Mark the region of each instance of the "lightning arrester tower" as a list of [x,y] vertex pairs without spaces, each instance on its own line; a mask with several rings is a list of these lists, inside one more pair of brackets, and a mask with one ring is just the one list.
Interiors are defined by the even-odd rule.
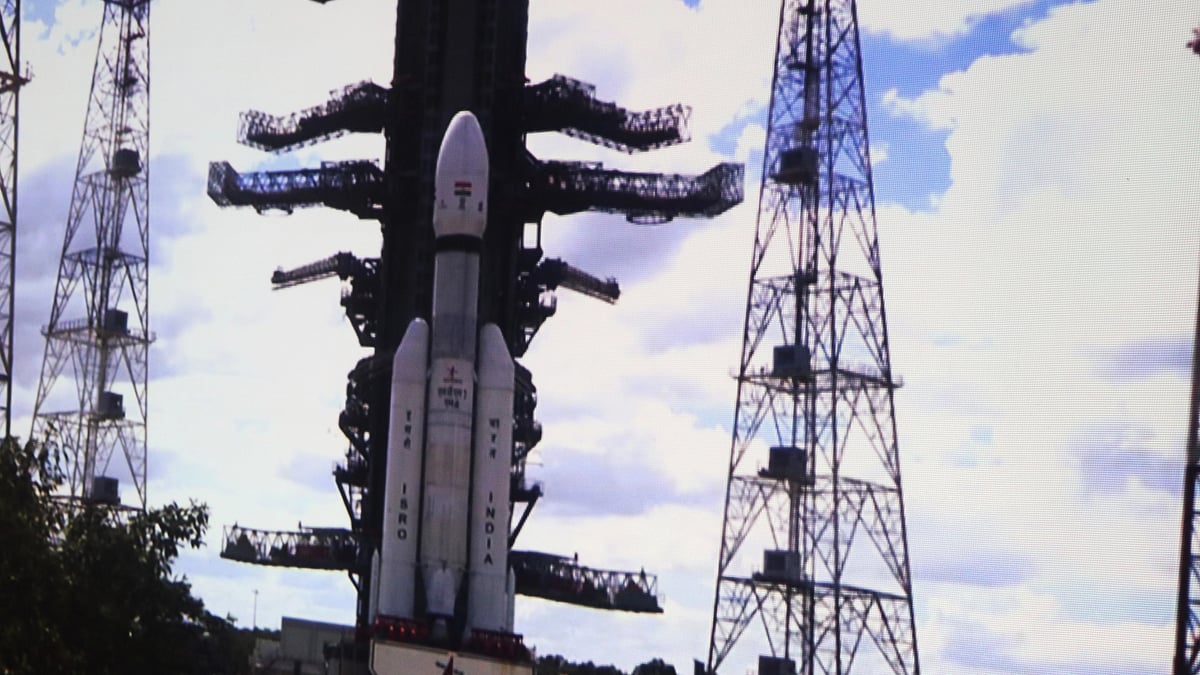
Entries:
[[[1197,318],[1192,358],[1191,396],[1190,400],[1183,493],[1182,531],[1178,584],[1175,644],[1172,667],[1172,675],[1195,675],[1200,672],[1200,598],[1193,597],[1193,585],[1200,585],[1200,543],[1197,539],[1196,523],[1198,514],[1196,507],[1197,479],[1200,475],[1200,304],[1198,304]],[[1200,55],[1200,27],[1193,29],[1194,38],[1186,44],[1187,48]]]
[[[35,405],[32,435],[68,460],[70,496],[101,502],[118,502],[118,480],[129,479],[135,488],[138,508],[146,505],[147,352],[154,336],[149,332],[148,300],[149,206],[147,158],[149,137],[149,0],[105,0],[90,94],[49,324],[44,329],[45,351]],[[62,390],[73,388],[73,397]]]
[[13,328],[15,273],[15,245],[17,214],[17,175],[19,90],[28,80],[28,74],[20,74],[20,0],[0,0],[2,4],[0,19],[0,39],[3,43],[4,55],[0,63],[0,198],[3,202],[3,209],[0,213],[0,403],[3,407],[3,433],[6,438],[11,432],[11,391],[13,356]]
[[1196,506],[1197,480],[1200,475],[1200,357],[1200,304],[1198,304],[1196,331],[1194,338],[1192,372],[1183,496],[1181,552],[1177,601],[1176,632],[1172,671],[1173,675],[1195,675],[1200,672],[1200,598],[1194,597],[1194,590],[1200,583],[1200,543],[1197,539],[1197,510]]
[[738,670],[757,660],[759,675],[811,675],[849,672],[915,674],[919,669],[893,398],[897,382],[891,368],[875,213],[855,0],[785,0],[781,7],[758,218],[753,250],[707,669],[712,674],[724,663]]

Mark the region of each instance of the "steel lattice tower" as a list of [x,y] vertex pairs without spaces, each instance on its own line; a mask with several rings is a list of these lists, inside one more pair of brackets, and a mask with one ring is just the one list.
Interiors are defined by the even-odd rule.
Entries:
[[13,354],[13,331],[15,268],[15,245],[17,214],[17,175],[19,90],[29,79],[20,73],[20,0],[3,0],[0,18],[0,39],[3,43],[4,55],[0,65],[0,199],[3,203],[3,209],[0,213],[0,403],[3,407],[3,433],[6,437],[11,431],[11,389]]
[[1197,517],[1196,503],[1197,479],[1200,475],[1200,358],[1196,358],[1200,351],[1200,304],[1198,304],[1196,333],[1194,338],[1190,405],[1189,410],[1186,463],[1183,490],[1182,539],[1177,602],[1176,631],[1173,670],[1174,675],[1194,675],[1200,672],[1200,618],[1197,614],[1200,602],[1191,592],[1193,587],[1200,584],[1200,543],[1197,539],[1196,521]]
[[[855,0],[784,0],[781,8],[757,228],[752,259],[708,663],[713,673],[733,654],[757,655],[761,675],[873,672],[919,673],[893,396],[897,383],[891,368],[877,235]],[[762,629],[759,635],[746,632],[753,624]]]
[[[1196,505],[1197,479],[1200,475],[1200,302],[1198,302],[1197,318],[1192,357],[1192,373],[1183,497],[1181,552],[1177,601],[1176,632],[1172,671],[1174,675],[1195,675],[1200,672],[1200,599],[1194,598],[1191,592],[1193,584],[1200,585],[1200,543],[1197,539],[1196,523],[1197,517]],[[1193,29],[1194,38],[1186,44],[1189,49],[1200,56],[1200,27]]]
[[[104,501],[115,500],[116,485],[110,473],[112,459],[118,454],[125,459],[117,477],[133,481],[139,506],[146,507],[147,350],[154,337],[149,330],[148,302],[149,206],[147,157],[149,136],[149,0],[105,0],[96,61],[50,319],[44,330],[46,344],[35,407],[32,433],[69,461],[70,495]],[[62,380],[72,380],[75,396],[57,395],[69,385]]]

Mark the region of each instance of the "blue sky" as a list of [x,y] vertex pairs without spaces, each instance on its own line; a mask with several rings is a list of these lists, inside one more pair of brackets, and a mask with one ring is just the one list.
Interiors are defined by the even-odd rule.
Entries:
[[[1195,148],[1200,62],[1183,47],[1200,12],[1174,0],[1065,2],[1014,0],[923,0],[898,4],[864,0],[859,7],[893,367],[905,378],[896,400],[922,665],[929,673],[1163,673],[1169,660],[1190,341],[1197,297]],[[529,599],[518,600],[517,628],[540,650],[629,668],[658,655],[684,669],[707,645],[738,354],[778,4],[741,0],[532,0],[528,76],[535,81],[558,72],[597,84],[599,97],[639,109],[683,101],[694,105],[692,144],[632,158],[551,134],[530,139],[540,157],[598,160],[622,168],[694,173],[721,161],[747,161],[747,203],[719,218],[646,229],[603,214],[546,219],[546,252],[622,282],[622,299],[614,308],[565,293],[524,361],[535,374],[546,435],[530,467],[548,492],[522,535],[521,548],[574,553],[587,565],[658,572],[668,611],[660,617],[606,615]],[[320,209],[278,219],[216,208],[203,193],[208,161],[226,159],[240,169],[382,155],[380,139],[348,137],[277,160],[235,143],[238,111],[285,113],[321,102],[330,90],[365,78],[388,82],[393,1],[212,0],[154,4],[152,266],[151,502],[195,497],[213,506],[208,548],[185,556],[180,567],[212,610],[249,622],[257,588],[259,625],[277,626],[281,615],[349,622],[354,592],[342,575],[247,567],[218,559],[221,525],[236,522],[269,528],[346,523],[330,472],[346,446],[336,426],[348,370],[362,354],[338,307],[335,281],[270,292],[269,272],[348,250],[367,256],[378,250],[377,226]],[[24,93],[15,412],[29,415],[82,120],[101,4],[90,0],[26,2],[23,53],[36,77]]]

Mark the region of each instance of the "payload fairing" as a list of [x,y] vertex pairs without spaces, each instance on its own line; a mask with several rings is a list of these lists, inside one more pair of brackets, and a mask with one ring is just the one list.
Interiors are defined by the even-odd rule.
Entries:
[[477,329],[480,251],[487,222],[488,156],[482,130],[473,114],[463,111],[453,116],[443,138],[436,165],[433,222],[436,249],[432,316],[429,324],[417,317],[409,325],[393,360],[383,529],[380,552],[376,564],[373,615],[408,622],[428,628],[432,640],[454,645],[473,632],[511,633],[514,590],[508,563],[508,537],[514,366],[500,329],[493,323]]

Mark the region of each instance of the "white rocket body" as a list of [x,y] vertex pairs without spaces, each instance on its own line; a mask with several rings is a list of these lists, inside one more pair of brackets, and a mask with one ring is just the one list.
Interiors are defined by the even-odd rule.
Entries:
[[511,632],[511,594],[507,558],[514,365],[499,329],[492,323],[477,329],[480,254],[487,221],[488,158],[482,130],[472,113],[460,112],[452,119],[443,138],[437,161],[433,219],[436,247],[431,324],[418,319],[410,323],[393,362],[386,485],[379,575],[378,614],[409,619],[452,619],[465,608],[458,601],[466,593],[464,627]]
[[413,582],[417,565],[419,522],[426,394],[426,365],[428,360],[429,326],[418,317],[410,323],[393,359],[389,417],[387,472],[385,479],[384,515],[378,570],[373,570],[378,577],[375,605],[379,614],[408,618],[413,618],[415,586]]
[[489,323],[480,332],[479,363],[471,505],[470,592],[468,599],[468,626],[499,632],[511,631],[512,622],[508,612],[509,574],[507,560],[508,540],[510,473],[512,449],[512,425],[514,366],[499,328]]

